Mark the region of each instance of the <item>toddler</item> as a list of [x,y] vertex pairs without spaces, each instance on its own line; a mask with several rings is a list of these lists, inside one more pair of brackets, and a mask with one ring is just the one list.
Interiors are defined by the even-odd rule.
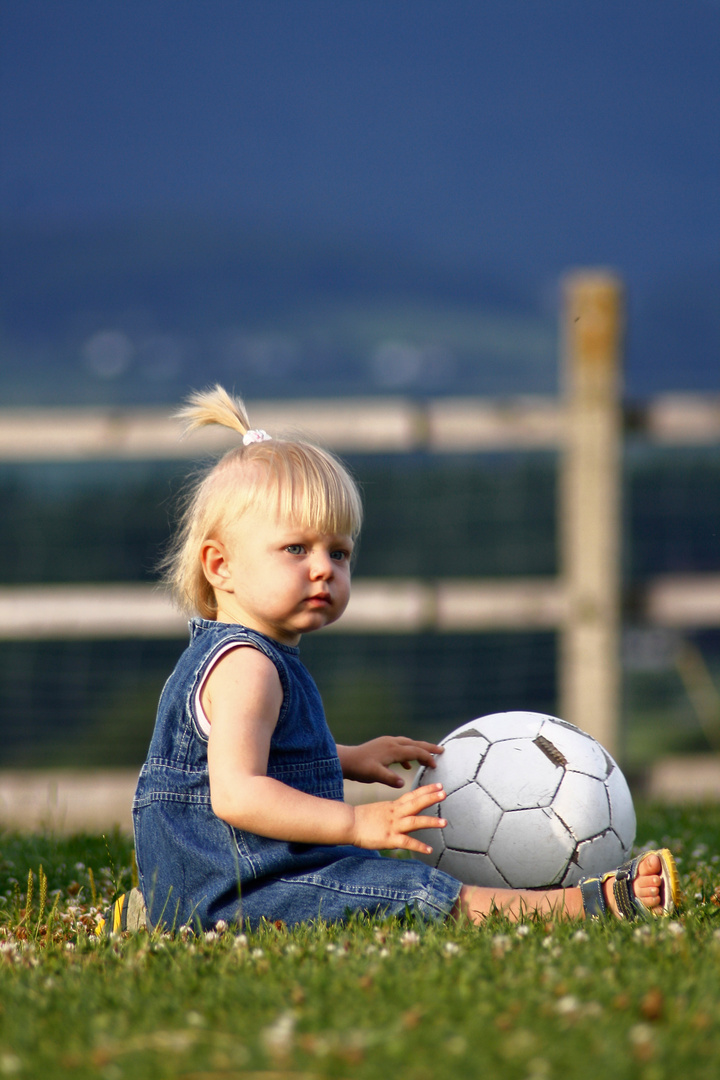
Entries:
[[442,747],[404,737],[377,738],[358,746],[336,746],[326,723],[319,694],[298,653],[301,637],[338,621],[349,600],[353,548],[360,530],[362,511],[358,488],[342,464],[331,453],[298,439],[278,439],[251,428],[243,403],[218,387],[192,396],[181,414],[191,428],[217,423],[237,431],[238,443],[197,483],[186,501],[180,526],[163,568],[176,602],[191,616],[189,644],[163,689],[150,748],[139,778],[133,809],[140,889],[115,903],[107,929],[120,929],[145,900],[148,926],[213,928],[219,921],[255,927],[264,919],[291,925],[314,919],[338,922],[356,913],[402,915],[409,911],[433,920],[464,916],[478,923],[495,909],[515,920],[528,912],[561,919],[612,913],[628,918],[673,911],[678,881],[669,851],[648,852],[616,871],[573,888],[522,891],[470,886],[418,860],[381,857],[379,849],[430,852],[414,831],[445,826],[443,818],[418,815],[446,798],[440,784],[431,783],[391,800],[353,806],[343,801],[343,778],[403,786],[391,765],[433,764]]

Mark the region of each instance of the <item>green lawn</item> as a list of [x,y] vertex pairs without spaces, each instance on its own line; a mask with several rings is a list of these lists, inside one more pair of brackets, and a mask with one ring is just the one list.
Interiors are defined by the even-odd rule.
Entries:
[[553,1078],[714,1078],[720,1069],[720,806],[692,809],[640,807],[638,841],[670,845],[677,854],[685,898],[680,918],[647,924],[510,924],[495,917],[483,928],[368,921],[341,927],[303,928],[291,933],[271,925],[259,933],[238,936],[225,932],[185,940],[141,934],[102,942],[92,936],[96,910],[131,881],[131,848],[125,838],[0,835],[0,1077],[147,1078],[182,1077],[209,1080],[339,1077],[425,1079],[476,1077],[545,1080]]

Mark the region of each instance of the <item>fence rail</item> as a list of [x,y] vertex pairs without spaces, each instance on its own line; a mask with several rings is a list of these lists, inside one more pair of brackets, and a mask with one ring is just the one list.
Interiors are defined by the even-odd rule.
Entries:
[[[560,580],[552,578],[482,579],[447,579],[429,583],[419,579],[359,579],[354,582],[350,604],[342,619],[324,633],[406,634],[430,630],[442,633],[531,630],[561,630],[568,617],[569,602]],[[188,621],[175,610],[165,595],[152,585],[135,584],[21,586],[0,588],[0,640],[33,640],[149,638],[186,637]],[[720,626],[720,574],[662,575],[651,580],[632,599],[633,620],[652,626],[687,630]]]
[[[563,448],[567,437],[567,406],[553,398],[513,397],[501,400],[447,398],[420,404],[396,398],[309,400],[299,402],[253,401],[252,421],[272,432],[305,432],[337,452],[402,453],[423,449],[439,453]],[[234,444],[232,435],[210,428],[195,432],[191,440],[180,439],[178,425],[163,409],[0,409],[0,462],[191,459],[206,454],[221,452]],[[690,446],[720,443],[720,398],[678,394],[662,396],[641,407],[628,407],[624,412],[624,429],[639,432],[657,445]]]

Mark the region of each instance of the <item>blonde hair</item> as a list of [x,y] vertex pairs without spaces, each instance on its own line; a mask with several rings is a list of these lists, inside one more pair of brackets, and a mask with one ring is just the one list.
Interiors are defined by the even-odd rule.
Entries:
[[[177,531],[161,563],[162,580],[179,608],[188,614],[214,619],[217,611],[215,593],[204,574],[201,561],[201,548],[205,540],[226,535],[241,515],[253,508],[323,533],[358,536],[362,521],[362,504],[358,487],[343,464],[330,452],[300,439],[266,437],[230,450],[212,467],[189,487],[182,501]],[[243,437],[251,428],[244,403],[218,385],[207,390],[193,393],[177,416],[186,422],[186,432],[211,424],[228,427]]]

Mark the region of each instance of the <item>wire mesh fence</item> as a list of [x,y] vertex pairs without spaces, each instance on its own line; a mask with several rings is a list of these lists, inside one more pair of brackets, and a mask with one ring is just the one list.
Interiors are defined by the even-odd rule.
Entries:
[[[356,571],[358,579],[410,575],[424,579],[556,574],[557,568],[556,453],[519,451],[493,454],[353,455],[348,459],[364,490],[367,515]],[[554,632],[336,634],[331,631],[305,638],[301,652],[319,683],[337,740],[356,741],[390,729],[433,738],[477,714],[512,708],[557,711],[557,641]],[[0,469],[0,584],[151,581],[172,517],[172,502],[187,468],[183,462],[5,463]],[[182,647],[182,640],[3,641],[0,645],[0,765],[136,765],[144,756],[160,689]],[[656,573],[720,570],[720,446],[670,451],[634,439],[627,446],[624,467],[624,575],[628,592]],[[720,745],[720,707],[712,688],[720,684],[720,631],[687,632],[645,626],[628,608],[623,641],[623,757],[631,768],[669,750],[716,748]]]

